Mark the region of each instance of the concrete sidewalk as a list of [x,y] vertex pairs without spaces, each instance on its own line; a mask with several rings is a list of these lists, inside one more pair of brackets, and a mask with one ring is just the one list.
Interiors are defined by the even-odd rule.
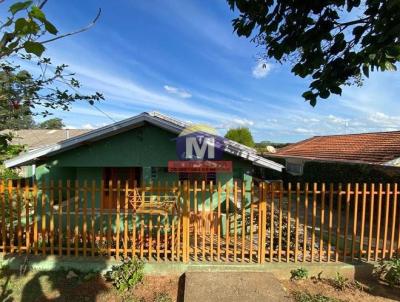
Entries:
[[185,281],[184,302],[196,302],[200,301],[205,302],[242,302],[247,301],[251,302],[272,301],[276,302],[285,301],[291,301],[289,294],[284,289],[278,280],[271,273],[261,272],[187,272],[185,275]]

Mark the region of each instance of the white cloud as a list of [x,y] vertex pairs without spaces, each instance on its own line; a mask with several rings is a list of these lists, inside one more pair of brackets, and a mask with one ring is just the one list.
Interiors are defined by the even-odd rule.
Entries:
[[87,124],[81,125],[83,126],[80,128],[85,129],[91,130],[97,128],[97,127],[89,123]]
[[263,78],[267,76],[271,70],[272,69],[272,65],[268,63],[264,60],[259,60],[257,64],[253,67],[252,72],[253,77],[259,79],[259,78]]
[[164,85],[164,88],[168,93],[177,95],[178,96],[182,98],[190,98],[193,96],[190,93],[185,90],[175,87],[167,85]]

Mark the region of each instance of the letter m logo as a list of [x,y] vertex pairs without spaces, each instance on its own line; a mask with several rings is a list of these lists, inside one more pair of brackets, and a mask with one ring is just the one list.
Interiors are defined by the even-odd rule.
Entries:
[[186,137],[186,159],[195,159],[199,160],[208,159],[214,159],[215,157],[215,145],[214,138],[212,137],[202,137],[188,136],[190,137]]

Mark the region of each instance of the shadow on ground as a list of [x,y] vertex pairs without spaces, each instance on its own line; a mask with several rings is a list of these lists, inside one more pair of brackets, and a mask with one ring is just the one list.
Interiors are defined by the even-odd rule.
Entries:
[[395,301],[400,301],[400,288],[393,287],[389,285],[379,281],[373,277],[374,265],[369,263],[363,263],[363,265],[355,265],[355,270],[354,279],[369,287],[368,293],[373,296],[391,299]]
[[109,289],[103,278],[100,277],[100,272],[106,268],[106,261],[96,260],[96,269],[92,271],[82,271],[77,268],[63,268],[62,258],[52,257],[53,270],[48,269],[38,270],[32,268],[47,260],[47,257],[26,257],[9,257],[8,261],[8,265],[1,270],[0,280],[1,284],[0,301],[8,302],[15,301],[27,302],[36,301],[95,301],[97,296]]

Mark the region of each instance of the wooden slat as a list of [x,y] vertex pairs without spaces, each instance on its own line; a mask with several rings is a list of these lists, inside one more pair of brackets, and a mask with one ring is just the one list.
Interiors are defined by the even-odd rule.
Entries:
[[112,223],[111,208],[113,197],[113,181],[111,180],[109,180],[108,185],[108,197],[109,199],[107,203],[108,203],[108,215],[107,234],[107,254],[110,258],[111,254],[111,250],[112,230]]
[[140,239],[141,237],[140,244],[140,258],[143,259],[144,257],[144,242],[145,238],[144,229],[144,215],[140,215]]
[[387,239],[388,233],[389,219],[390,199],[390,185],[388,182],[386,185],[385,200],[386,198],[385,209],[385,216],[384,229],[384,233],[382,253],[382,259],[385,259],[386,255],[387,245]]
[[[140,251],[140,255],[143,260],[144,254],[143,254],[144,252],[145,236],[144,229],[145,219],[144,215],[141,215],[141,231],[140,229],[141,235]],[[145,185],[143,181],[141,189],[141,200],[145,200]]]
[[168,214],[165,214],[164,217],[163,221],[164,227],[164,261],[166,261],[168,257],[168,248],[169,250],[168,243],[169,225],[169,221]]
[[0,185],[1,203],[1,207],[2,235],[2,250],[3,256],[5,256],[7,252],[6,249],[7,243],[7,239],[6,220],[6,214],[5,216],[6,208],[6,198],[5,196],[6,192],[5,187],[5,183],[3,179],[1,179]]
[[389,258],[391,258],[393,257],[394,249],[395,231],[397,212],[397,197],[398,191],[397,193],[398,188],[397,187],[397,183],[394,183],[393,186],[393,197],[392,201],[393,205],[392,216],[392,220],[391,237],[389,251]]
[[329,193],[329,205],[328,232],[328,237],[327,256],[327,262],[330,262],[331,258],[331,250],[333,222],[333,207],[334,191],[334,187],[333,183],[330,184]]
[[[179,203],[179,217],[177,217],[177,239],[176,256],[176,260],[179,261],[181,260],[181,242],[181,216],[183,216],[182,213],[184,207],[185,206],[181,204],[183,203]],[[178,200],[180,200],[184,194],[182,191],[182,186],[180,181],[178,181]]]
[[234,221],[234,246],[233,257],[233,261],[236,262],[237,256],[237,231],[238,233],[237,224],[237,217],[238,199],[238,194],[237,181],[234,181]]
[[344,263],[346,261],[347,253],[348,233],[349,224],[350,210],[351,188],[351,184],[349,182],[346,187],[346,208],[344,232],[344,242],[343,255],[343,259]]
[[314,262],[314,255],[315,239],[316,235],[315,234],[316,221],[317,207],[317,189],[318,191],[317,183],[314,183],[313,186],[312,208],[312,225],[311,244],[311,254],[310,261],[313,262]]
[[94,257],[95,255],[96,236],[95,225],[95,218],[96,220],[95,211],[96,191],[96,181],[94,180],[92,180],[91,193],[91,256]]
[[116,249],[116,260],[118,261],[120,257],[120,205],[121,199],[120,201],[121,193],[121,182],[118,178],[117,183],[117,196],[116,215],[116,243],[115,241]]
[[46,184],[44,180],[42,183],[42,199],[41,197],[42,202],[41,204],[42,206],[41,211],[42,221],[41,225],[42,245],[42,254],[45,255],[46,253],[46,209]]
[[338,198],[337,217],[336,237],[335,256],[335,261],[337,262],[339,261],[340,245],[340,241],[341,221],[341,216],[342,194],[342,185],[343,184],[339,183],[338,188],[338,193],[337,200]]
[[[160,260],[160,226],[160,215],[157,215],[157,231],[156,244],[156,248],[157,262],[161,261]],[[161,202],[161,196],[160,188],[161,184],[162,183],[158,182],[157,195],[157,200],[160,205]],[[188,188],[189,190],[191,189],[189,188]]]
[[279,226],[278,245],[278,262],[281,262],[282,254],[282,230],[283,204],[283,182],[280,183],[279,192],[279,221],[278,228]]
[[82,205],[83,207],[83,220],[82,231],[83,249],[83,256],[86,257],[87,255],[87,180],[84,180],[83,187]]
[[153,248],[153,239],[152,235],[153,231],[153,224],[152,205],[152,199],[151,197],[153,192],[152,187],[153,186],[149,186],[151,187],[149,191],[150,199],[150,206],[149,225],[149,233],[148,237],[149,242],[148,249],[148,261],[150,261],[152,260]]
[[[136,257],[137,235],[137,217],[138,217],[135,209],[133,209],[132,212],[132,239],[132,244],[131,251],[132,257]],[[136,207],[138,198],[140,197],[139,194],[137,181],[135,180],[134,179],[133,185],[134,195],[133,195],[135,207]],[[128,208],[127,212],[129,213],[129,203],[128,203],[124,206]],[[128,222],[129,216],[126,218]],[[128,237],[129,235],[129,229],[128,232]],[[128,193],[125,194],[128,195]],[[128,187],[129,189],[129,184]],[[140,216],[139,219],[140,221]]]
[[37,184],[38,183],[34,182],[34,206],[33,204],[34,210],[33,216],[34,222],[34,254],[37,255],[38,255],[38,248],[39,250],[38,241],[38,209],[39,205],[38,200],[38,191]]
[[299,239],[298,235],[300,224],[299,226],[300,208],[300,183],[297,183],[296,186],[296,212],[295,217],[296,221],[295,230],[295,241],[294,260],[296,264],[298,260],[299,243]]
[[250,263],[253,262],[253,246],[254,238],[253,236],[254,228],[253,224],[254,220],[254,206],[253,208],[254,202],[254,193],[255,195],[254,188],[254,182],[251,182],[251,186],[250,207],[250,240],[249,257],[249,261]]
[[374,214],[374,208],[375,190],[375,186],[372,182],[370,189],[370,201],[369,226],[368,246],[367,253],[367,261],[370,261],[371,257],[372,246],[373,236],[373,232],[374,226],[373,228]]
[[[275,207],[274,209],[275,201],[275,197],[274,190],[275,192],[275,187],[274,183],[271,183],[270,186],[271,197],[270,200],[270,242],[269,261],[271,262],[273,261],[274,251],[274,217]],[[262,233],[265,228],[263,226],[262,228]],[[264,238],[263,234],[262,237]]]
[[[126,258],[128,254],[128,209],[129,185],[129,181],[127,180],[125,181],[124,200],[124,228],[123,247],[123,252],[124,258]],[[135,245],[135,243],[133,240],[133,245]],[[134,254],[132,251],[132,256],[134,256]]]
[[218,184],[218,188],[217,205],[217,215],[218,219],[217,230],[217,260],[220,261],[221,261],[221,223],[222,225],[221,216],[221,200],[222,190],[221,183],[219,180]]
[[10,248],[10,252],[11,254],[14,253],[14,223],[13,225],[14,219],[14,198],[12,181],[10,179],[8,182],[8,192],[9,212],[9,217],[10,221],[9,226],[9,232]]
[[225,201],[226,209],[226,225],[225,244],[226,253],[225,257],[225,261],[229,261],[230,249],[230,226],[229,207],[229,202],[230,194],[229,187],[229,183],[226,183],[225,189],[226,193],[226,203]]
[[63,252],[63,232],[62,217],[63,207],[62,188],[63,182],[60,180],[59,179],[57,187],[58,197],[58,252],[59,256],[61,256]]
[[100,207],[99,226],[99,245],[102,250],[104,249],[103,241],[104,235],[104,223],[103,219],[104,215],[104,201],[105,189],[105,185],[106,185],[103,179],[102,179],[100,183],[100,193],[99,191],[100,199]]
[[362,209],[360,231],[360,236],[359,255],[359,259],[361,262],[362,256],[362,252],[364,249],[364,242],[365,226],[366,206],[367,185],[366,183],[365,183],[363,184],[362,195]]
[[161,232],[160,234],[161,230],[160,230],[161,228],[160,215],[157,215],[157,242],[156,246],[157,254],[157,262],[160,262],[160,244],[161,236],[160,238]]
[[193,221],[194,225],[194,261],[198,261],[198,231],[199,233],[198,226],[199,222],[198,215],[198,201],[197,197],[198,193],[198,184],[196,179],[194,182],[193,192],[194,204],[194,217]]
[[17,238],[18,250],[18,254],[21,255],[22,253],[22,235],[21,216],[22,212],[21,207],[22,202],[21,191],[21,186],[20,179],[18,179],[17,182],[16,194],[17,210]]
[[382,203],[383,187],[381,183],[379,183],[378,194],[378,208],[377,217],[376,236],[376,241],[375,247],[374,260],[376,261],[378,260],[379,252],[380,241],[381,221],[381,217]]
[[214,185],[212,181],[210,181],[209,186],[210,195],[209,206],[210,211],[209,216],[210,216],[209,220],[210,224],[210,238],[211,236],[210,243],[210,261],[214,261],[214,219],[213,200],[214,189]]
[[50,224],[50,254],[53,255],[54,253],[54,182],[52,179],[50,182]]
[[305,183],[305,193],[304,200],[305,198],[304,204],[305,202],[304,211],[304,219],[303,244],[303,257],[302,261],[305,262],[306,260],[307,247],[308,239],[307,229],[308,227],[308,200],[309,188],[309,184],[307,183]]
[[30,240],[30,202],[29,189],[29,185],[26,181],[24,194],[25,214],[25,220],[26,218],[25,225],[25,231],[26,237],[25,235],[26,249],[26,253],[29,255],[31,251]]
[[[175,259],[175,228],[177,213],[177,207],[181,206],[180,205],[180,201],[178,197],[177,199],[178,201],[175,208],[174,206],[172,210],[171,225],[171,261],[174,261]],[[179,193],[180,192],[175,192],[174,190],[174,194],[177,194],[177,198]],[[174,181],[172,184],[174,188]]]
[[78,251],[79,245],[79,207],[80,191],[79,182],[77,179],[75,182],[75,187],[74,206],[74,216],[75,220],[74,233],[74,250],[75,256],[78,256],[79,249]]
[[291,254],[290,247],[292,242],[291,241],[291,233],[292,235],[291,228],[291,217],[292,197],[292,184],[290,183],[288,183],[287,198],[287,229],[286,248],[286,262],[290,262],[290,252]]
[[324,246],[324,233],[325,213],[325,208],[326,188],[325,183],[322,183],[321,186],[321,201],[320,218],[320,222],[319,249],[319,262],[322,262],[323,260]]
[[205,194],[206,190],[205,186],[205,182],[204,179],[201,183],[201,194],[202,212],[202,231],[201,229],[202,235],[202,261],[205,261],[206,251],[206,231],[205,224],[206,226],[205,211]]
[[241,262],[244,263],[245,261],[246,245],[245,247],[246,239],[246,220],[245,216],[246,200],[246,184],[244,180],[243,180],[242,184],[241,195],[241,214],[242,212],[241,219],[241,240],[242,238],[241,245]]
[[357,236],[358,214],[358,210],[359,190],[359,184],[357,183],[355,184],[354,195],[354,200],[353,219],[353,224],[352,241],[351,256],[351,260],[354,261],[355,255],[356,240]]

